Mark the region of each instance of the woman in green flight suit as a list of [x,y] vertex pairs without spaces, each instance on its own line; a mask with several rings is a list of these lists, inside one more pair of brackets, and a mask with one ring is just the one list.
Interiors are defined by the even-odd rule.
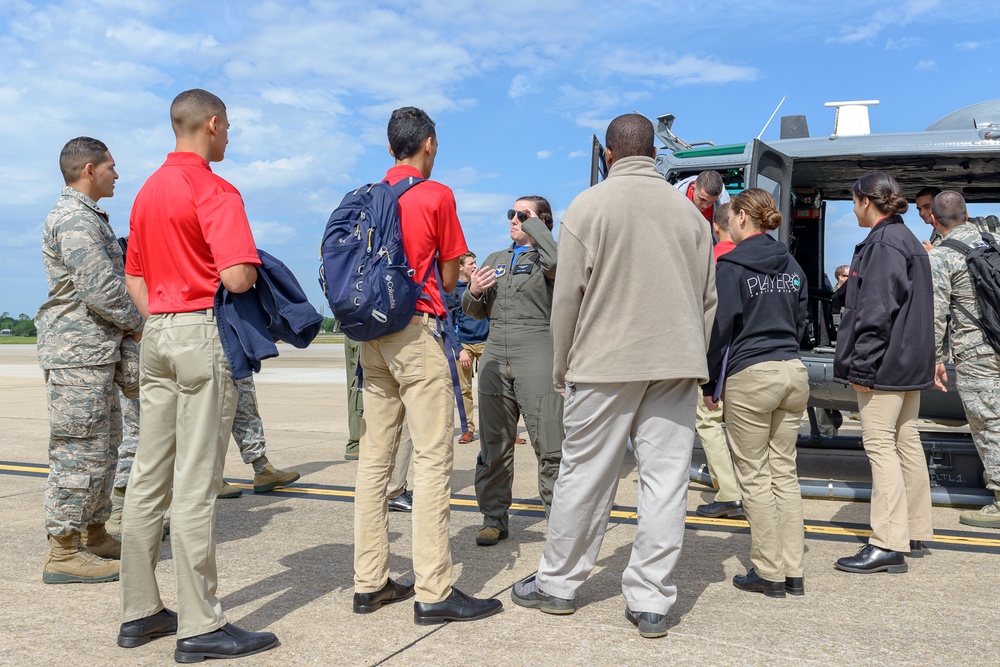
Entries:
[[553,387],[553,346],[550,329],[551,304],[557,259],[556,242],[551,232],[553,219],[549,201],[537,196],[519,198],[508,213],[512,246],[490,255],[482,267],[473,275],[462,300],[463,310],[474,319],[490,318],[490,331],[480,365],[479,388],[481,451],[477,461],[475,483],[477,500],[485,522],[475,538],[478,545],[489,546],[508,536],[508,510],[512,501],[514,446],[519,416],[523,416],[538,462],[538,488],[547,516],[551,506],[552,492],[559,469],[563,436],[563,398]]

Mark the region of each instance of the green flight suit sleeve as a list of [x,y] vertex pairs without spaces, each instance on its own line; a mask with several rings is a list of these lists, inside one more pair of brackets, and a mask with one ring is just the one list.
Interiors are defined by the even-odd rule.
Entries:
[[557,261],[557,243],[552,233],[545,224],[538,217],[532,217],[524,221],[521,228],[534,239],[533,247],[539,254],[539,262],[545,276],[551,280],[555,280]]

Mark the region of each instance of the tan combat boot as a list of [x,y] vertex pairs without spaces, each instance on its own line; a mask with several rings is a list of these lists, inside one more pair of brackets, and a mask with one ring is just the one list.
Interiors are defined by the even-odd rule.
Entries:
[[43,571],[43,582],[51,584],[112,582],[119,580],[119,562],[101,558],[81,548],[81,537],[78,531],[63,537],[49,536],[50,551],[45,560]]
[[86,532],[83,536],[82,545],[85,550],[99,557],[107,559],[121,560],[121,542],[113,539],[106,530],[106,525],[102,523],[89,524]]
[[111,499],[112,505],[112,511],[105,525],[105,529],[110,537],[117,542],[121,542],[121,520],[123,512],[125,489],[114,488]]
[[1000,529],[1000,498],[994,502],[978,510],[971,510],[962,512],[959,520],[961,524],[986,528]]
[[270,492],[275,488],[288,485],[296,481],[300,478],[300,474],[296,471],[292,470],[284,471],[276,468],[270,463],[266,463],[262,472],[254,474],[254,493],[258,494]]

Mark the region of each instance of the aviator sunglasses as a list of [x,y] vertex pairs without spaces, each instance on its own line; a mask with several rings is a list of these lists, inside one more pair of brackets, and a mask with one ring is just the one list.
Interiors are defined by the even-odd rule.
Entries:
[[526,211],[516,211],[513,209],[509,209],[507,212],[507,219],[510,221],[516,216],[521,223],[522,223],[528,219],[529,215]]

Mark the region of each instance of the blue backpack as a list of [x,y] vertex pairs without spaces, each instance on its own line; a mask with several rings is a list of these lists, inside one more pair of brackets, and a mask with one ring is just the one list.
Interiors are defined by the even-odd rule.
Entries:
[[409,189],[425,179],[409,177],[392,186],[384,182],[369,184],[347,194],[327,222],[321,246],[320,284],[343,333],[354,341],[368,341],[403,330],[415,312],[415,305],[434,266],[434,262],[420,283],[415,283],[404,249],[397,201]]

